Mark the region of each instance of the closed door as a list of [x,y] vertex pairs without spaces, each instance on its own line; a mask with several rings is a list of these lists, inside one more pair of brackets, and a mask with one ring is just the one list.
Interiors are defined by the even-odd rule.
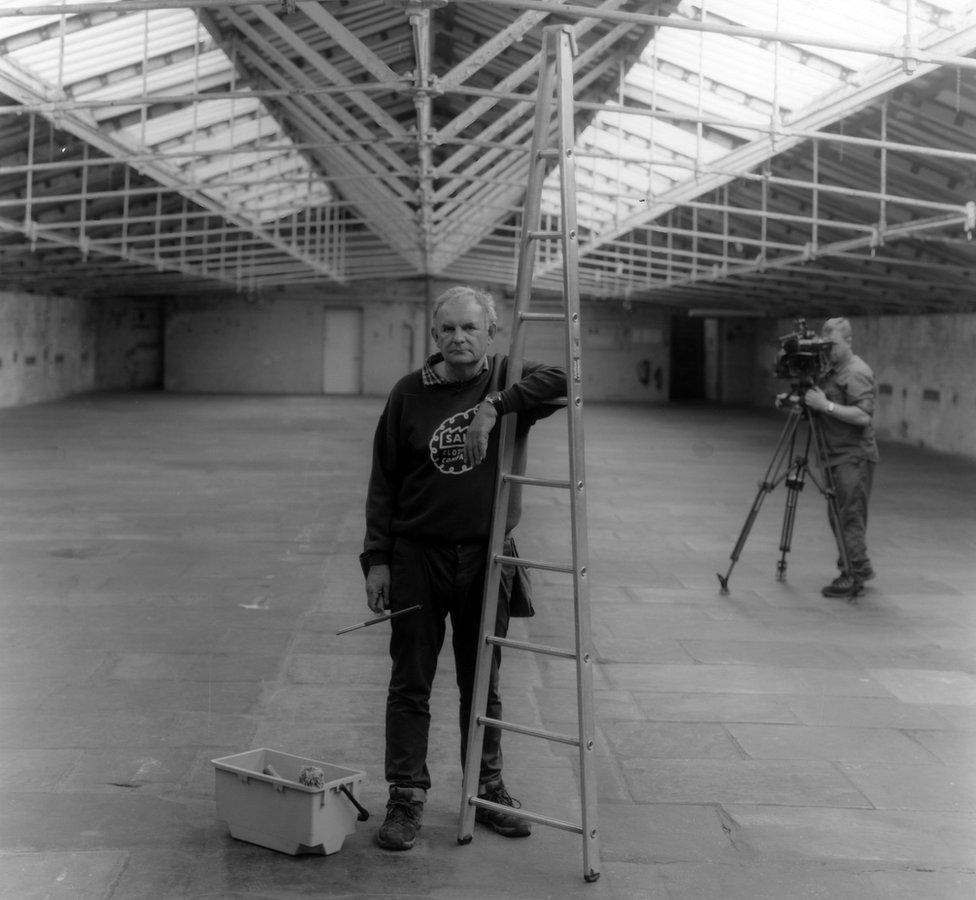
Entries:
[[357,309],[326,309],[324,316],[323,378],[323,392],[329,394],[359,394],[361,389],[362,331],[362,311]]

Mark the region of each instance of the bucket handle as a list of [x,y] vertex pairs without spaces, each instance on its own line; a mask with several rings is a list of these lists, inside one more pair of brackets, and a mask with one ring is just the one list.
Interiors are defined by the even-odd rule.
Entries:
[[346,796],[356,808],[358,812],[358,821],[363,822],[367,821],[369,818],[369,813],[357,800],[345,784],[340,784],[339,788]]

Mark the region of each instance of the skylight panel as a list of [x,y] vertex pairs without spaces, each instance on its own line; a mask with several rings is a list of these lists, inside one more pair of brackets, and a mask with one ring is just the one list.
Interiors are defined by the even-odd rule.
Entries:
[[[772,105],[767,101],[752,97],[725,85],[717,85],[715,89],[699,93],[698,85],[678,76],[676,70],[659,68],[656,72],[644,63],[638,63],[628,75],[625,93],[631,94],[643,104],[649,106],[656,104],[657,108],[671,112],[686,111],[689,115],[695,113],[700,102],[703,115],[725,120],[730,124],[753,124],[764,125],[768,123]],[[627,117],[636,121],[637,117]]]
[[[207,99],[206,90],[229,90],[237,80],[232,63],[190,9],[137,10],[118,16],[111,12],[85,13],[85,26],[71,11],[72,3],[65,3],[65,15],[0,17],[0,43],[6,62],[24,76],[38,100],[69,98],[81,103],[60,116],[59,123],[70,131],[72,116],[81,131],[95,123],[120,147],[136,155],[159,152],[154,168],[171,189],[204,193],[239,210],[226,188],[209,190],[201,186],[212,173],[216,179],[274,183],[275,172],[285,172],[302,189],[281,185],[275,204],[265,204],[260,218],[285,216],[292,209],[305,209],[311,198],[322,204],[332,199],[328,183],[321,182],[259,98]],[[222,153],[218,167],[208,155],[199,160],[181,156],[179,152],[215,148],[229,150],[259,139],[275,147],[260,152],[261,167],[246,164],[248,154]],[[0,8],[30,8],[23,0],[0,0]],[[167,99],[164,107],[153,102],[154,95]],[[186,100],[174,109],[173,98],[179,96]]]
[[[76,91],[74,96],[81,100],[117,101],[142,95],[144,87],[147,94],[180,94],[194,90],[203,91],[213,87],[229,87],[231,75],[226,58],[222,52],[211,52],[200,56],[198,65],[191,60],[162,67],[147,73],[144,81],[142,74],[135,74],[130,77],[122,78],[81,91]],[[110,107],[100,108],[94,107],[96,118],[109,118],[117,115],[117,111]]]
[[[791,113],[807,109],[819,98],[846,87],[863,70],[878,63],[878,54],[850,49],[850,44],[900,52],[909,27],[904,6],[875,0],[684,0],[672,14],[672,18],[700,22],[704,6],[706,24],[715,26],[716,32],[660,27],[640,59],[626,75],[623,92],[627,102],[689,117],[686,121],[634,116],[626,117],[625,131],[632,136],[622,152],[632,155],[641,135],[654,144],[650,192],[694,181],[697,167],[715,162],[743,142],[759,141],[777,113],[787,123]],[[971,0],[915,0],[912,29],[920,45],[951,32],[953,15],[970,6]],[[605,109],[597,114],[580,139],[584,146],[611,148],[620,129],[621,116]],[[841,45],[830,47],[800,41],[776,43],[768,35],[773,32]],[[579,165],[595,169],[597,181],[608,161],[583,159]],[[731,33],[733,26],[768,33],[748,36]],[[704,120],[724,119],[727,124],[704,122],[699,130],[696,121],[699,113]],[[676,165],[663,164],[671,153]]]
[[[62,41],[57,18],[48,30],[49,37],[41,42],[9,53],[9,57],[40,80],[54,86],[66,86],[126,65],[140,64],[147,53],[150,58],[162,56],[194,43],[197,27],[196,17],[188,11],[155,10],[148,15],[135,13],[76,30],[66,30]],[[147,21],[150,35],[148,46],[145,40]],[[11,20],[0,18],[0,25]],[[201,34],[207,38],[206,32],[201,29]]]

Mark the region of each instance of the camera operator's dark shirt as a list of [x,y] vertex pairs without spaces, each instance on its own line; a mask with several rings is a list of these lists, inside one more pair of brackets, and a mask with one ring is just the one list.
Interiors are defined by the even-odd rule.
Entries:
[[[855,406],[873,417],[876,391],[873,371],[861,358],[855,355],[845,364],[835,370],[830,370],[822,379],[820,385],[828,400],[838,405]],[[877,462],[879,457],[873,426],[855,426],[824,413],[821,417],[823,435],[827,451],[827,465],[833,466],[849,460],[864,459]]]

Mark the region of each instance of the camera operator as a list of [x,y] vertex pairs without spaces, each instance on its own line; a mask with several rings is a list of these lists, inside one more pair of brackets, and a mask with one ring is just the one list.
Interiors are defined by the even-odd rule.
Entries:
[[868,557],[865,537],[874,468],[879,458],[872,422],[875,399],[875,382],[872,369],[852,351],[852,328],[846,318],[830,318],[822,325],[821,340],[830,343],[830,369],[805,393],[804,401],[809,409],[820,413],[826,454],[825,464],[831,469],[839,521],[834,521],[828,509],[830,523],[839,543],[843,542],[848,557],[849,571],[844,570],[842,559],[838,560],[839,576],[822,590],[823,596],[854,598],[862,589],[863,583],[875,576]]

